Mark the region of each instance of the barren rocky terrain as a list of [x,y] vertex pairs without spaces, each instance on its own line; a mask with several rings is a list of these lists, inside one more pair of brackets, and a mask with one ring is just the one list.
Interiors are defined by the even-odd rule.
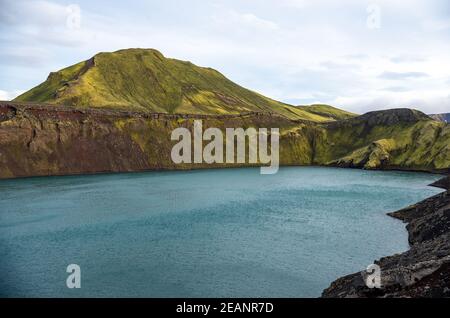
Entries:
[[446,189],[446,191],[401,210],[388,214],[408,223],[406,228],[409,234],[410,249],[406,252],[391,256],[385,257],[375,262],[381,269],[381,288],[368,288],[365,283],[366,272],[356,273],[340,278],[331,284],[323,293],[322,297],[432,297],[450,297],[450,188],[450,177],[448,176],[432,185]]

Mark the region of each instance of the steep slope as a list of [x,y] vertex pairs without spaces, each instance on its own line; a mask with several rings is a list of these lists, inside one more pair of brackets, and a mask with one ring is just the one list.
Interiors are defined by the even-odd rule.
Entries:
[[176,142],[170,139],[171,133],[176,127],[184,127],[192,130],[194,119],[202,119],[204,128],[215,127],[223,130],[233,127],[280,128],[280,165],[324,165],[378,169],[401,169],[450,172],[450,130],[447,124],[431,120],[420,112],[409,110],[391,110],[373,113],[334,123],[318,123],[293,121],[279,115],[255,113],[236,115],[204,115],[158,114],[100,109],[77,109],[70,107],[0,102],[0,178],[29,176],[134,171],[157,169],[188,169],[237,166],[228,164],[187,164],[177,165],[172,162],[170,155],[172,147]]
[[346,119],[358,116],[358,115],[353,113],[342,110],[329,105],[321,104],[314,104],[312,105],[304,105],[298,106],[298,108],[317,115],[330,118],[330,120],[339,120]]
[[315,142],[317,146],[314,162],[347,167],[357,167],[370,169],[379,168],[422,170],[448,170],[450,166],[450,126],[444,123],[435,121],[419,111],[408,109],[395,109],[389,110],[372,112],[350,119],[322,125],[326,128],[323,133],[318,135]]
[[158,51],[151,49],[127,49],[109,53],[100,53],[88,60],[50,74],[45,82],[17,97],[14,101],[29,102],[41,102],[79,107],[89,107],[108,108],[170,113],[209,114],[235,114],[252,111],[257,112],[273,112],[292,119],[302,119],[320,122],[333,119],[313,112],[276,101],[244,88],[232,82],[216,70],[197,66],[189,62],[166,58]]

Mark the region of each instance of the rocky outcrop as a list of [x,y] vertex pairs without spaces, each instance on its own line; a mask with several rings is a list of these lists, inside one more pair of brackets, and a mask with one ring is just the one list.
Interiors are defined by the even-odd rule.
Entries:
[[365,272],[357,273],[340,278],[331,284],[323,293],[322,297],[450,297],[450,181],[450,175],[432,185],[443,187],[446,191],[389,215],[408,223],[407,228],[409,235],[410,248],[407,252],[383,258],[375,262],[381,269],[381,289],[369,289],[365,283]]

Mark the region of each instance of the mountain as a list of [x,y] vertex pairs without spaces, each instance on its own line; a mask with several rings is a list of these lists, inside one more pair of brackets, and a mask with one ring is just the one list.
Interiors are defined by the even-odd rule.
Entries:
[[430,114],[429,116],[434,119],[440,121],[448,123],[450,123],[450,113],[443,113],[439,114]]
[[106,108],[167,113],[190,114],[236,114],[248,112],[270,112],[277,113],[291,119],[300,119],[321,122],[344,116],[349,113],[336,109],[332,109],[333,116],[326,112],[322,114],[319,110],[297,107],[273,100],[236,84],[214,69],[197,66],[189,62],[164,57],[161,53],[153,49],[127,49],[109,53],[99,53],[88,60],[49,74],[46,81],[16,98],[15,101],[26,102],[41,102],[79,107],[87,107]]

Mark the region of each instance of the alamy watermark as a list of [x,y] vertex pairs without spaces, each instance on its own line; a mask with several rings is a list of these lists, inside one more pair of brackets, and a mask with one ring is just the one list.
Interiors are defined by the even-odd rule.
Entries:
[[375,4],[370,4],[367,8],[366,10],[368,14],[366,22],[367,27],[372,30],[381,28],[381,9],[379,5]]
[[382,287],[381,284],[381,269],[379,265],[375,264],[370,264],[367,268],[365,272],[362,272],[363,278],[365,283],[367,287],[371,289],[376,288],[378,289]]
[[66,284],[67,288],[72,289],[77,288],[75,289],[81,288],[81,269],[79,265],[75,264],[71,264],[67,266],[66,272],[70,274],[67,278],[66,280]]
[[[260,167],[261,174],[275,174],[279,168],[279,128],[271,128],[270,131],[266,128],[260,128],[257,130],[251,127],[245,130],[242,128],[225,128],[225,137],[221,129],[211,127],[203,131],[202,120],[194,120],[193,132],[186,128],[180,127],[173,130],[171,134],[171,140],[180,141],[172,147],[171,158],[175,164],[190,163],[199,164],[203,163],[210,164],[216,163],[239,164],[247,163],[269,165]],[[269,152],[268,140],[270,136],[270,155]],[[210,142],[203,147],[203,141],[208,141]],[[246,155],[248,148],[248,158]]]
[[67,18],[66,16],[66,27],[71,30],[81,29],[81,9],[79,5],[75,4],[71,4],[66,7]]

